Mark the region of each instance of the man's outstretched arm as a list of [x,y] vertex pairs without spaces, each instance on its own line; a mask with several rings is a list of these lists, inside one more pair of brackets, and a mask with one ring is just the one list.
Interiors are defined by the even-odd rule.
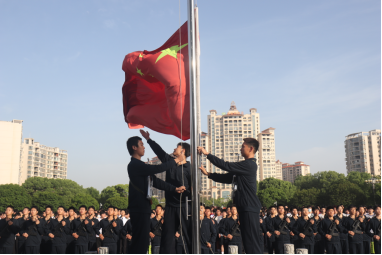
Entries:
[[152,165],[146,164],[143,162],[139,160],[135,160],[130,162],[128,168],[130,169],[129,171],[129,175],[135,176],[144,175],[146,176],[151,175],[158,173],[160,173],[170,169],[175,166],[180,162],[184,161],[185,159],[184,155],[180,155],[175,159],[173,159],[160,165]]
[[146,139],[151,148],[158,157],[162,163],[166,162],[173,159],[173,158],[162,149],[161,146],[151,139],[150,136],[149,132],[143,131],[145,130],[140,130],[141,135]]
[[203,166],[199,167],[199,168],[204,175],[208,176],[209,179],[211,179],[216,182],[229,184],[232,183],[233,178],[233,174],[231,173],[224,174],[212,173],[207,172]]

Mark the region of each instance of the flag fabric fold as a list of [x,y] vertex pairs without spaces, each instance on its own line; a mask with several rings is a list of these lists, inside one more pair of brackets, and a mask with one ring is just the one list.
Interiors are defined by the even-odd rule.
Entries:
[[121,69],[125,72],[125,81],[122,88],[124,117],[126,122],[131,129],[147,127],[153,130],[161,133],[173,135],[184,140],[190,139],[190,106],[189,83],[188,29],[186,22],[158,49],[151,51],[137,51],[126,55]]

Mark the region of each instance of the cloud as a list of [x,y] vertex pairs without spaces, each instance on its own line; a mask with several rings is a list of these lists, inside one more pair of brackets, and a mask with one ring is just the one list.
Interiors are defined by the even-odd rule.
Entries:
[[103,27],[109,29],[115,29],[117,24],[116,23],[114,20],[104,20],[103,23]]

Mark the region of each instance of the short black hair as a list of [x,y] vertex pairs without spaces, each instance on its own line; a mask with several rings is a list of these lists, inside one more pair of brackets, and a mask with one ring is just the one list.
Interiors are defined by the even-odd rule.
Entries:
[[111,205],[110,205],[105,209],[109,210],[107,209],[112,208],[114,211],[115,209],[115,207]]
[[5,208],[11,208],[13,212],[14,211],[15,211],[14,207],[10,205],[9,205]]
[[326,209],[326,211],[329,211],[330,209],[334,210],[334,207],[332,206],[327,206]]
[[129,214],[129,209],[125,209],[126,215]]
[[182,142],[180,142],[177,144],[177,148],[178,146],[182,146],[182,149],[186,150],[185,151],[185,156],[186,158],[190,156],[190,144]]
[[357,208],[356,209],[358,208],[354,205],[349,205],[348,209],[349,211],[353,208]]
[[278,206],[277,204],[277,209],[279,209],[279,207],[283,207],[285,209],[284,205],[280,204]]
[[85,208],[85,210],[87,210],[87,206],[83,205],[82,204],[79,208],[80,211],[81,208]]
[[37,206],[33,205],[33,207],[32,205],[30,210],[35,209],[38,211],[39,211]]
[[207,207],[209,206],[205,207],[205,210],[211,210],[211,207]]
[[200,203],[200,206],[204,206],[202,207],[206,208],[205,205],[206,204]]
[[321,209],[318,207],[314,207],[313,206],[312,211],[319,210]]
[[75,213],[76,211],[76,209],[72,206],[70,207],[69,207],[68,211],[73,210]]
[[373,209],[376,210],[377,208],[381,208],[381,205],[376,205],[376,207],[375,205]]
[[48,207],[49,208],[53,211],[53,207],[49,205],[48,204],[45,208],[45,211]]
[[143,140],[138,136],[134,136],[132,137],[131,137],[127,140],[126,145],[130,155],[132,156],[134,153],[133,145],[134,146],[138,147],[138,142]]
[[91,209],[95,210],[95,207],[93,206],[89,206],[88,210]]
[[159,204],[157,204],[155,208],[160,207],[161,207],[162,211],[163,210],[163,206]]
[[246,138],[243,139],[245,144],[247,144],[249,146],[254,148],[255,150],[255,154],[258,150],[259,146],[259,142],[254,138],[248,138],[250,137]]
[[57,207],[57,211],[59,208],[63,208],[65,212],[65,207],[61,205]]
[[25,207],[22,209],[28,209],[30,212],[30,208],[29,207]]

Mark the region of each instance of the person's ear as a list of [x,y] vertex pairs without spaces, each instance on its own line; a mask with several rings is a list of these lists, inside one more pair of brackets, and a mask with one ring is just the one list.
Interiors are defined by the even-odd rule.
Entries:
[[132,147],[135,152],[138,148],[137,146],[133,145]]

